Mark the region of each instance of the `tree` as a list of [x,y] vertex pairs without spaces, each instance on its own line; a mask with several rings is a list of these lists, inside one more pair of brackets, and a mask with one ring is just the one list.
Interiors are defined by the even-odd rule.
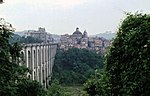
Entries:
[[102,68],[101,70],[97,69],[96,69],[94,74],[92,74],[92,75],[86,82],[85,84],[84,82],[84,90],[91,96],[110,96],[110,89],[108,81],[108,77],[106,75],[104,70]]
[[51,84],[48,89],[48,96],[69,96],[65,94],[64,91],[65,91],[61,85],[60,85],[58,80],[53,80]]
[[88,80],[85,85],[85,89],[89,95],[94,96],[96,95],[101,96],[149,96],[150,92],[150,53],[150,15],[148,14],[141,14],[137,13],[135,14],[131,14],[127,13],[127,16],[123,21],[118,31],[117,35],[112,44],[105,57],[105,61],[104,72],[100,72],[96,73],[95,74],[94,78]]
[[148,96],[150,93],[150,53],[150,15],[148,14],[141,14],[137,13],[135,14],[127,14],[127,18],[124,19],[118,31],[117,36],[114,40],[110,49],[106,56],[106,61],[105,59],[107,76],[109,76],[109,80],[111,91],[110,89],[111,96]]
[[[42,86],[38,86],[36,82],[35,84],[35,81],[28,82],[27,73],[29,73],[29,69],[24,67],[25,66],[19,66],[20,60],[20,52],[22,49],[22,47],[17,43],[12,43],[14,44],[9,43],[9,37],[10,39],[14,31],[14,29],[11,24],[10,24],[3,19],[1,17],[0,22],[0,42],[1,40],[0,47],[0,96],[23,96],[24,92],[31,94],[32,92],[27,89],[31,89],[32,90],[34,88],[40,89],[40,92],[39,90],[35,90],[34,92],[35,94],[35,91],[38,91],[37,94],[31,95],[27,95],[30,96],[39,96],[39,92],[44,93],[43,88]],[[25,91],[18,90],[20,89],[22,85],[27,87],[21,89]],[[28,83],[25,83],[26,82]]]
[[23,82],[19,82],[17,86],[18,87],[17,92],[17,96],[46,96],[46,92],[43,87],[39,82],[30,80],[29,78],[28,80],[26,79],[24,80],[21,81]]
[[103,68],[102,58],[101,55],[96,53],[92,51],[86,50],[88,49],[82,49],[72,48],[66,51],[58,50],[55,57],[54,65],[53,70],[53,74],[52,78],[57,79],[59,80],[60,84],[69,85],[83,84],[90,76],[94,72],[96,68]]
[[[1,70],[0,71],[0,95],[3,96],[7,94],[11,96],[13,96],[15,92],[16,88],[15,85],[14,81],[15,83],[15,79],[14,79],[16,76],[15,72],[16,68],[17,66],[18,68],[17,64],[16,64],[12,61],[14,57],[11,56],[14,54],[11,54],[12,45],[9,44],[8,38],[10,38],[12,33],[13,29],[10,25],[10,24],[4,21],[5,20],[1,18],[0,21],[0,42],[1,40],[0,47],[0,62],[1,60],[0,66]],[[15,51],[14,53],[16,53]]]
[[9,42],[12,44],[16,42],[20,42],[21,44],[20,40],[21,38],[22,37],[16,34],[13,34],[11,38],[9,38]]
[[13,34],[11,38],[9,38],[9,42],[12,43],[18,42],[21,43],[29,44],[38,43],[42,43],[43,41],[41,39],[29,36],[25,37],[26,36],[22,36],[22,37],[16,34]]
[[3,0],[0,0],[0,4],[3,3]]
[[24,37],[26,36],[22,36],[19,41],[21,43],[29,44],[32,43],[42,43],[43,41],[41,39],[32,37],[30,36]]

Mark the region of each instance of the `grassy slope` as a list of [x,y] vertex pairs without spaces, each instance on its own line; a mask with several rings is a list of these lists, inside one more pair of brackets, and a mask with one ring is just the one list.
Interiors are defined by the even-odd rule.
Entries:
[[64,90],[65,90],[65,94],[68,96],[89,96],[87,95],[86,94],[83,90],[83,86],[63,86]]

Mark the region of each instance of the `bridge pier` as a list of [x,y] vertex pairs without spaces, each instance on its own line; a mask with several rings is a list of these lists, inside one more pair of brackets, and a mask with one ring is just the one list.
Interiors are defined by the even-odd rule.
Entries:
[[57,48],[57,43],[49,44],[49,43],[47,44],[29,44],[25,45],[21,53],[23,57],[25,66],[29,68],[31,71],[32,72],[28,75],[32,80],[36,80],[39,81],[43,86],[44,84],[45,88],[49,85],[49,82],[51,79],[52,70],[54,63],[55,56]]

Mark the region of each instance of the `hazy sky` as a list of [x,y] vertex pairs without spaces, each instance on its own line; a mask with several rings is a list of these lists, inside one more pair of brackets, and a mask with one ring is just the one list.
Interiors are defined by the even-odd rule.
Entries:
[[20,31],[32,29],[37,30],[38,27],[45,27],[47,32],[54,34],[66,34],[64,33],[72,34],[75,30],[76,27],[79,27],[81,32],[82,32],[86,29],[89,35],[90,34],[91,35],[96,34],[107,31],[111,31],[115,32],[117,29],[122,19],[125,18],[124,11],[128,12],[132,12],[134,13],[138,11],[142,11],[144,13],[148,13],[149,15],[150,9],[150,0],[5,0],[5,4],[0,4],[0,18],[5,18],[5,20],[11,23],[16,29],[16,31]]

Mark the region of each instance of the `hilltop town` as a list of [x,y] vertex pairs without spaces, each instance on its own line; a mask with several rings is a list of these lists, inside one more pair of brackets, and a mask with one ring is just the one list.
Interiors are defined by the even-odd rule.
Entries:
[[69,50],[67,49],[71,48],[75,47],[73,48],[86,49],[96,51],[96,53],[102,53],[102,55],[105,51],[107,47],[111,45],[112,40],[107,39],[103,37],[99,37],[95,36],[91,37],[92,36],[88,36],[88,33],[85,29],[84,32],[81,32],[79,28],[77,27],[73,33],[72,31],[72,35],[67,34],[61,35],[57,38],[55,37],[57,36],[53,37],[53,35],[45,31],[47,30],[44,28],[39,27],[38,30],[26,30],[21,32],[17,32],[15,33],[21,35],[19,36],[24,36],[25,38],[30,37],[36,38],[41,40],[44,43],[48,43],[57,42],[59,46],[58,45],[59,49],[65,50]]
[[60,49],[68,50],[68,49],[73,47],[81,49],[83,49],[83,48],[95,51],[98,53],[104,53],[106,48],[111,45],[111,40],[108,40],[104,38],[100,37],[90,37],[88,36],[88,32],[85,30],[82,34],[82,31],[81,33],[78,27],[77,27],[75,31],[74,31],[72,35],[64,34],[66,35],[61,35],[60,42]]

